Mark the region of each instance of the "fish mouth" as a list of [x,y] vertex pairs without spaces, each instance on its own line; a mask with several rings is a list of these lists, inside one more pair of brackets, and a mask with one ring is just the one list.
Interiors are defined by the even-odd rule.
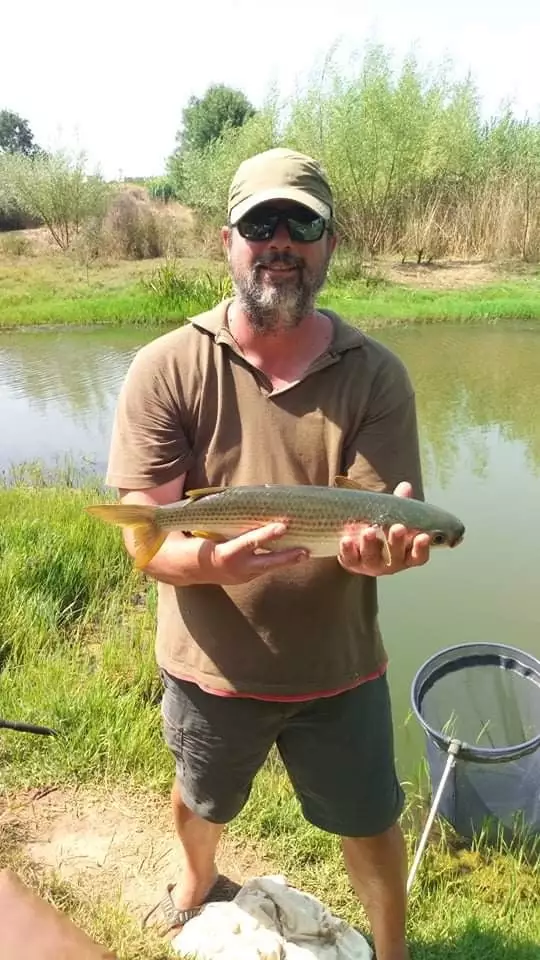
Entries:
[[464,539],[465,531],[463,528],[462,532],[461,530],[451,542],[450,540],[450,548],[454,548],[461,544]]

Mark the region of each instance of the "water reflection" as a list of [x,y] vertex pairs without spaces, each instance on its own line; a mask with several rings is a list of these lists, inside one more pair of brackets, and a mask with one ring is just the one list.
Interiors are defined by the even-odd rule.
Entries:
[[472,469],[476,475],[486,477],[489,439],[495,429],[502,443],[516,441],[523,444],[528,468],[538,473],[540,466],[540,418],[536,413],[540,406],[540,330],[526,327],[448,327],[442,326],[385,331],[380,338],[400,354],[409,367],[415,383],[427,470],[443,486],[452,476],[454,462],[465,444],[469,449]]
[[0,339],[0,409],[2,416],[2,439],[0,449],[0,467],[38,457],[49,461],[66,453],[91,456],[101,467],[105,461],[110,433],[112,413],[120,385],[132,355],[146,337],[132,332],[115,331],[71,332],[46,332],[6,335]]

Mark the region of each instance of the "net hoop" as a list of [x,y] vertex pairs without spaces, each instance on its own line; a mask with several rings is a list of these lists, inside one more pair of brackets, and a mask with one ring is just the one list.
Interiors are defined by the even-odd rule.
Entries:
[[[465,667],[486,665],[497,666],[511,671],[537,686],[540,700],[540,662],[530,654],[514,647],[496,643],[463,643],[445,648],[428,659],[418,671],[414,678],[411,689],[411,703],[417,719],[425,731],[441,750],[448,752],[451,743],[455,739],[434,728],[427,722],[422,713],[422,704],[425,696],[438,680]],[[524,742],[503,747],[479,747],[461,740],[459,747],[459,758],[482,763],[497,763],[515,760],[530,754],[540,747],[540,730],[537,735]]]

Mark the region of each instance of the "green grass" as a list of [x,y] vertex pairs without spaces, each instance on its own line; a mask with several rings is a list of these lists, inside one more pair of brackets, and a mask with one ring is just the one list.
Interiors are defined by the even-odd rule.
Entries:
[[90,266],[88,271],[70,257],[50,256],[0,260],[0,329],[40,325],[81,325],[97,323],[148,323],[155,324],[184,319],[210,306],[224,295],[219,265],[206,261],[184,259],[176,274],[177,283],[165,283],[170,266],[166,261],[121,261]]
[[29,303],[8,305],[0,304],[0,325],[7,329],[30,326],[52,325],[56,324],[76,326],[101,323],[114,324],[157,324],[174,320],[182,320],[201,311],[199,302],[193,298],[187,298],[172,308],[165,308],[161,305],[153,302],[148,296],[137,290],[129,290],[125,292],[113,292],[99,296],[80,297],[76,299],[63,299],[56,297],[33,301]]
[[[30,787],[82,785],[106,791],[115,787],[167,797],[172,775],[172,761],[161,739],[159,704],[160,688],[153,656],[155,592],[132,567],[122,547],[119,531],[89,518],[82,506],[104,497],[98,483],[70,468],[52,476],[36,466],[6,476],[0,490],[0,716],[52,726],[59,736],[46,739],[9,732],[0,736],[0,766],[4,796]],[[436,828],[427,847],[411,893],[409,931],[414,960],[537,960],[540,937],[540,888],[537,865],[521,851],[490,847],[481,841],[471,849],[457,842],[450,829]],[[306,824],[277,757],[272,755],[258,777],[248,804],[229,830],[247,848],[252,846],[291,881],[321,898],[332,910],[366,929],[365,919],[346,881],[337,840]],[[33,865],[21,852],[23,838],[3,829],[0,817],[0,865],[12,865],[37,890],[71,915],[91,936],[115,949],[124,960],[159,960],[169,954],[150,932],[142,934],[119,901],[83,878],[69,883]],[[409,805],[403,820],[411,858],[426,812],[425,785],[407,787]]]
[[451,291],[414,289],[393,285],[371,288],[351,284],[343,289],[331,288],[320,297],[320,303],[334,309],[348,319],[375,326],[395,322],[433,322],[442,321],[465,322],[511,320],[540,320],[540,277],[510,283],[487,285],[475,288]]
[[[0,328],[7,329],[34,325],[139,324],[156,324],[182,321],[210,307],[228,293],[228,286],[223,284],[224,264],[210,261],[184,260],[172,266],[165,261],[123,262],[90,266],[88,271],[72,260],[58,256],[4,259],[0,264]],[[374,278],[332,281],[334,274],[320,297],[320,303],[341,312],[346,319],[374,327],[386,323],[456,321],[540,320],[540,275],[532,269],[523,277],[517,276],[517,265],[514,276],[466,289],[419,289]]]

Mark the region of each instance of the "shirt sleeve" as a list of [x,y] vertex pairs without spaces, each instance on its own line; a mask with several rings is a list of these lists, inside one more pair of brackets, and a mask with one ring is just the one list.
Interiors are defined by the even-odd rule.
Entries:
[[185,414],[180,408],[180,399],[171,388],[167,367],[152,351],[142,348],[133,360],[121,388],[113,422],[107,471],[105,481],[108,486],[129,489],[140,489],[151,488],[169,482],[189,469],[193,461],[191,446],[183,422]]
[[391,493],[400,481],[408,481],[412,486],[412,496],[423,501],[424,495],[415,394],[408,372],[399,358],[387,353],[374,378],[367,403],[362,415],[346,445],[345,458],[348,476],[364,488]]

